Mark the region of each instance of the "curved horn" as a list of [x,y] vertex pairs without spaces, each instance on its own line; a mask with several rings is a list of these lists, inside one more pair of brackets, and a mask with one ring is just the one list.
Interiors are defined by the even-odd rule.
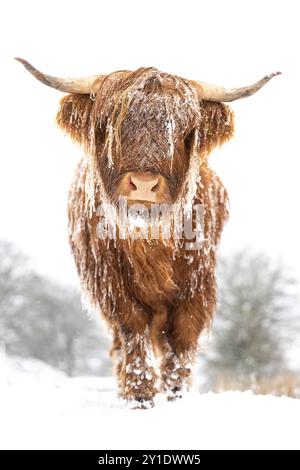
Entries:
[[101,81],[105,76],[103,75],[98,75],[90,77],[82,78],[62,78],[56,77],[42,73],[25,60],[21,58],[14,58],[18,61],[37,79],[46,85],[56,89],[60,91],[68,93],[87,94],[94,94],[97,90],[99,86]]
[[224,102],[229,102],[246,97],[250,96],[255,93],[267,83],[274,77],[282,73],[280,72],[274,72],[273,74],[267,75],[263,78],[257,82],[249,86],[238,88],[227,89],[223,87],[211,85],[211,84],[196,81],[192,81],[196,88],[199,98],[207,101]]

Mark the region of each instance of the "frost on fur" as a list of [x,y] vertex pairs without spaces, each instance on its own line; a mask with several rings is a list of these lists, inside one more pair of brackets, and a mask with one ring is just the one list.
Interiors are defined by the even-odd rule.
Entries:
[[[221,181],[208,165],[208,154],[233,135],[233,115],[230,109],[222,103],[202,101],[191,81],[150,68],[141,68],[134,72],[123,71],[112,73],[104,79],[92,100],[89,95],[70,95],[63,98],[57,120],[60,127],[82,146],[85,154],[76,171],[69,195],[69,236],[83,293],[92,310],[101,313],[112,330],[114,339],[112,353],[116,361],[116,368],[121,396],[135,407],[148,407],[158,390],[164,390],[169,398],[181,396],[190,385],[191,367],[197,348],[198,338],[201,332],[210,325],[216,304],[216,290],[215,269],[218,243],[228,215],[227,193]],[[171,229],[169,238],[143,239],[118,238],[114,232],[108,232],[111,236],[100,238],[96,228],[101,215],[118,227],[118,196],[123,175],[133,171],[140,174],[163,175],[176,215],[183,205],[191,210],[194,204],[203,205],[204,244],[192,252],[185,248],[184,240],[176,238]],[[141,224],[137,218],[130,218],[128,232]],[[154,353],[160,360],[160,366],[155,365],[153,359]]]

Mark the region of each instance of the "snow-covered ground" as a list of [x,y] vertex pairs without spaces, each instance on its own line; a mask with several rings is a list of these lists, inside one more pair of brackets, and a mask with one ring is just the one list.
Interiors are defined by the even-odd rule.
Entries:
[[186,449],[300,449],[300,401],[284,397],[278,398],[270,396],[255,396],[250,392],[228,392],[220,394],[209,393],[201,395],[195,392],[189,394],[177,403],[167,403],[162,395],[157,398],[157,406],[150,410],[129,410],[117,399],[114,380],[110,378],[69,378],[39,361],[8,359],[2,366],[0,385],[0,449]]

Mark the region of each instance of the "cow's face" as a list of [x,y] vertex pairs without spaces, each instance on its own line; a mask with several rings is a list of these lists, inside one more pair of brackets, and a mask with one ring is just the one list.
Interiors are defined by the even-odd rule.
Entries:
[[[198,98],[194,90],[183,83],[177,84],[182,89],[178,92],[175,87],[174,78],[171,83],[166,83],[166,78],[154,72],[149,73],[142,86],[131,87],[121,95],[119,104],[110,112],[102,125],[102,139],[105,132],[104,149],[101,140],[97,146],[99,169],[107,192],[111,199],[116,201],[121,196],[125,197],[131,201],[139,201],[161,203],[175,201],[181,189],[188,168],[191,149],[195,134],[199,124],[200,111]],[[101,100],[98,112],[103,115]],[[97,99],[102,100],[101,96],[96,98],[95,109],[97,113]],[[169,89],[172,84],[174,89]]]
[[170,75],[161,73],[154,69],[141,69],[131,74],[118,72],[107,77],[98,91],[94,99],[88,96],[72,95],[63,98],[58,116],[58,124],[84,146],[94,160],[93,168],[101,179],[108,198],[116,203],[121,195],[131,202],[162,203],[174,203],[183,190],[192,155],[198,155],[206,165],[206,157],[213,147],[222,143],[232,135],[233,129],[232,114],[228,107],[220,103],[200,101],[192,84],[186,80]]

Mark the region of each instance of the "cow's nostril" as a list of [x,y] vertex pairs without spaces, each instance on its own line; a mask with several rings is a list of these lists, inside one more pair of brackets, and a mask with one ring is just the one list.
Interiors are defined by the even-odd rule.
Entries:
[[159,186],[159,182],[157,182],[151,189],[152,193],[153,192],[157,191]]
[[137,191],[137,187],[135,183],[134,184],[132,180],[130,177],[129,185],[131,190],[135,191],[136,189]]

